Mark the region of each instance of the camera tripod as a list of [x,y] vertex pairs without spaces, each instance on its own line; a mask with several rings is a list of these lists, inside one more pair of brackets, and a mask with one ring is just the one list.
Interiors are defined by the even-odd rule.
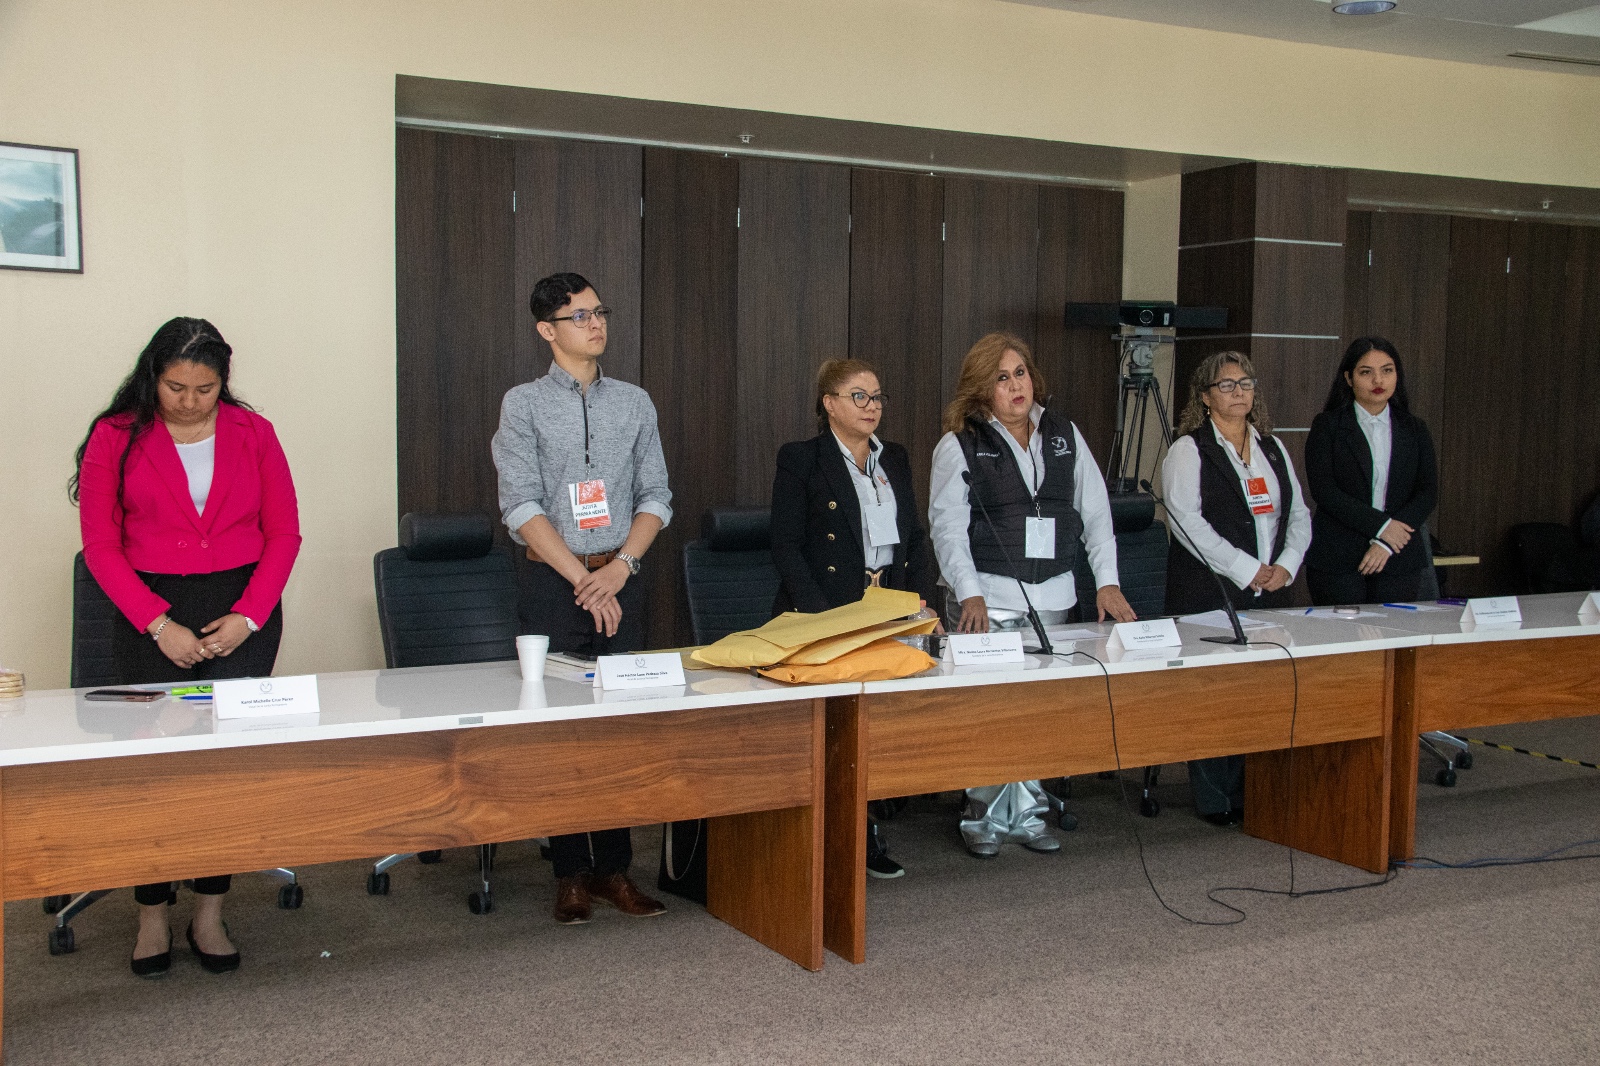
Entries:
[[1119,393],[1116,427],[1108,459],[1106,483],[1112,495],[1136,492],[1138,486],[1149,406],[1153,402],[1158,416],[1163,445],[1169,448],[1172,442],[1172,427],[1161,388],[1154,371],[1155,353],[1157,345],[1171,342],[1169,338],[1142,329],[1134,334],[1118,336],[1122,348],[1123,366],[1118,385]]

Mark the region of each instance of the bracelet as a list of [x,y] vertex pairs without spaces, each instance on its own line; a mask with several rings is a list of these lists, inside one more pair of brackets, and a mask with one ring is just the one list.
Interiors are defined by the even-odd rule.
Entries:
[[158,642],[160,635],[171,621],[170,616],[164,615],[160,624],[157,628],[151,635],[152,640]]

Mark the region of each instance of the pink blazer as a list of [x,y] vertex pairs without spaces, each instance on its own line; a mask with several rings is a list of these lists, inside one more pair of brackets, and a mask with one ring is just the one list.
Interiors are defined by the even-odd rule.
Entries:
[[118,501],[118,469],[129,431],[128,418],[102,419],[91,432],[80,475],[80,523],[86,564],[98,583],[131,623],[141,631],[170,606],[135,573],[202,574],[259,564],[234,611],[264,625],[281,596],[301,544],[296,496],[287,460],[271,424],[265,418],[227,403],[218,404],[214,473],[203,515],[197,512],[189,492],[187,476],[170,435],[159,422],[136,442],[128,458],[121,506]]

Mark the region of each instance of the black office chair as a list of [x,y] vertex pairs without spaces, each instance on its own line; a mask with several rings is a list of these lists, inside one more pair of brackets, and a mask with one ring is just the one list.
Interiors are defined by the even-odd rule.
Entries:
[[[1119,587],[1130,605],[1141,618],[1159,617],[1165,613],[1165,591],[1168,545],[1167,527],[1154,517],[1154,499],[1143,493],[1125,493],[1111,496],[1113,525],[1117,547]],[[1095,622],[1095,579],[1085,554],[1080,552],[1074,571],[1081,621]],[[1147,817],[1156,817],[1161,805],[1152,792],[1159,779],[1159,766],[1144,767],[1140,811]]]
[[684,573],[695,643],[707,645],[733,632],[759,627],[769,621],[780,580],[770,552],[770,512],[764,508],[723,508],[709,510],[703,517],[701,539],[687,544],[684,549]]
[[[387,668],[394,668],[515,660],[518,633],[517,580],[511,556],[494,548],[492,523],[482,514],[407,514],[399,521],[400,546],[375,553],[373,565],[376,600]],[[388,895],[391,867],[413,856],[423,863],[438,863],[441,851],[391,854],[375,862],[366,883],[369,895]],[[477,915],[493,910],[491,882],[495,844],[478,846],[481,887],[468,896],[468,907]]]
[[[70,686],[76,688],[115,686],[121,683],[115,662],[112,633],[118,610],[88,570],[83,554],[79,551],[73,560],[73,614]],[[52,956],[75,952],[75,936],[70,921],[113,890],[105,889],[70,895],[47,896],[41,902],[45,914],[55,916],[55,924],[48,934],[48,947]],[[297,909],[303,904],[304,892],[293,870],[280,868],[263,872],[285,881],[278,894],[278,905],[285,909]],[[80,707],[105,708],[115,705],[81,704]],[[93,725],[97,728],[104,723],[98,719]]]
[[1585,547],[1577,532],[1569,526],[1553,523],[1536,522],[1514,525],[1510,531],[1510,539],[1518,566],[1519,594],[1534,594],[1593,590],[1596,581],[1595,553]]

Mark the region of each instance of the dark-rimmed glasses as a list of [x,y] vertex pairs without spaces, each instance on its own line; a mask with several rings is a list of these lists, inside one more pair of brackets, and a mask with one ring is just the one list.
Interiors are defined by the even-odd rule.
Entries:
[[1210,387],[1214,387],[1223,394],[1232,394],[1236,388],[1240,388],[1247,392],[1253,392],[1256,386],[1257,379],[1250,377],[1235,379],[1221,379],[1212,383]]
[[866,409],[871,403],[876,402],[881,409],[886,406],[887,398],[886,393],[880,392],[870,394],[858,389],[847,393],[838,393],[832,394],[841,398],[848,398],[857,408]]
[[587,327],[591,321],[597,321],[603,324],[613,311],[608,307],[600,306],[593,309],[580,309],[567,316],[551,317],[548,321],[553,322],[570,321],[580,327]]

